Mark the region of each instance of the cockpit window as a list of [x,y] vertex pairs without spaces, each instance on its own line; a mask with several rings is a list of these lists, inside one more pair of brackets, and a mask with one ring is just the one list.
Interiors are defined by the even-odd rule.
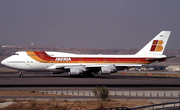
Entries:
[[16,55],[20,55],[17,53],[13,54]]
[[13,54],[16,55],[20,55],[17,53]]

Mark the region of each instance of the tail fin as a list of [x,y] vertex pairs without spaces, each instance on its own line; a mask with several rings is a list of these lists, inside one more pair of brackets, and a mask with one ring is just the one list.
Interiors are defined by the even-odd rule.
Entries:
[[153,39],[145,46],[138,52],[137,51],[136,55],[162,55],[165,48],[167,42],[170,35],[171,31],[162,31]]

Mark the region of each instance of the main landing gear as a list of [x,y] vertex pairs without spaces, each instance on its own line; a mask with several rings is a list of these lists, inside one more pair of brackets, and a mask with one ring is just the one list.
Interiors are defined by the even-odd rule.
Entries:
[[23,74],[20,70],[19,75],[20,79],[21,78],[25,76]]
[[82,73],[78,75],[81,77],[93,77],[95,76],[91,73],[93,72],[85,72],[87,73]]

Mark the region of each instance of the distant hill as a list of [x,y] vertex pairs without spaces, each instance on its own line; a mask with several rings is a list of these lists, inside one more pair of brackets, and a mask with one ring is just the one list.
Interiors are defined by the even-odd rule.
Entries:
[[[137,49],[102,49],[86,48],[53,48],[47,47],[39,48],[41,47],[37,48],[33,47],[35,48],[29,47],[0,47],[0,61],[1,61],[5,58],[13,54],[18,51],[53,51],[64,52],[80,54],[115,54],[117,55],[134,54],[140,50]],[[177,58],[172,58],[167,60],[167,61],[155,64],[158,65],[166,66],[173,65],[180,65],[180,57],[176,57]],[[179,55],[180,56],[180,50],[165,50],[164,54],[167,56]]]

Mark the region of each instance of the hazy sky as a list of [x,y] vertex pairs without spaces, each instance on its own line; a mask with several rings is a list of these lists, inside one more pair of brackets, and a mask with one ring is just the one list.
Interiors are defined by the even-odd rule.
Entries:
[[159,32],[163,30],[172,31],[170,38],[167,44],[167,49],[180,49],[180,0],[0,0],[0,45],[8,45],[23,46],[28,47],[32,43],[38,47],[62,47],[69,48],[73,47],[78,48],[103,48],[114,49],[133,48],[140,49],[159,33]]

